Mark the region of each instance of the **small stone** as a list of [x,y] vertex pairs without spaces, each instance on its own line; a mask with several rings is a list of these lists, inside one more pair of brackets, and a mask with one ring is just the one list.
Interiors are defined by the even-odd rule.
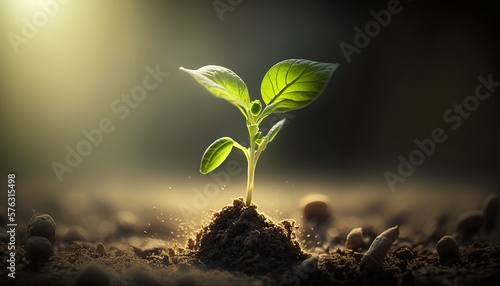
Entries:
[[495,194],[490,194],[484,199],[482,209],[486,217],[486,225],[487,229],[491,229],[495,224],[497,219],[498,219],[498,215],[500,211],[500,201],[497,195]]
[[37,215],[35,214],[30,220],[27,227],[28,237],[37,236],[44,237],[50,241],[52,245],[55,243],[56,225],[55,221],[51,216],[47,214],[43,214]]
[[330,198],[327,196],[319,194],[315,194],[311,195],[308,195],[303,198],[302,199],[300,204],[303,211],[304,218],[309,221],[325,222],[331,217],[331,213],[330,206],[331,205]]
[[43,262],[48,260],[53,254],[53,247],[51,243],[47,238],[39,236],[31,236],[27,241],[25,247],[25,255],[27,259],[33,262]]
[[472,210],[474,211],[470,211],[466,212],[459,216],[456,223],[457,230],[466,234],[473,234],[479,232],[479,231],[485,223],[486,219],[485,218],[484,212],[479,210]]
[[441,262],[448,261],[455,259],[459,257],[459,249],[457,241],[451,236],[444,236],[437,242],[436,246],[436,250],[439,255],[440,259]]

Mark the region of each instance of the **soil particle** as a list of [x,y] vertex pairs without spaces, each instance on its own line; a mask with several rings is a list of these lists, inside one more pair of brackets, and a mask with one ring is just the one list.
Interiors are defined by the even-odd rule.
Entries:
[[99,243],[96,248],[96,253],[100,256],[105,256],[107,255],[107,251],[105,246],[103,245],[105,244]]
[[286,221],[276,224],[264,214],[257,212],[257,205],[246,206],[241,198],[233,201],[233,205],[224,207],[220,212],[215,212],[209,225],[203,227],[197,234],[195,246],[197,258],[208,267],[217,269],[242,272],[249,275],[263,275],[271,273],[280,274],[287,270],[291,269],[293,265],[299,263],[308,256],[302,251],[293,231],[294,221]]
[[400,247],[395,253],[395,255],[399,260],[407,262],[412,260],[414,259],[414,255],[410,248],[406,247]]

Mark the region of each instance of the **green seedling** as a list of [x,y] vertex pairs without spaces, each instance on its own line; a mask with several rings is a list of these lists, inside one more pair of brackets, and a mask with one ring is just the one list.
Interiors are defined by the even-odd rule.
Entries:
[[265,108],[259,99],[251,101],[247,87],[243,80],[232,71],[224,67],[213,65],[204,66],[196,70],[186,69],[180,66],[180,70],[187,72],[206,89],[215,96],[225,100],[238,108],[245,118],[249,136],[249,147],[245,147],[229,137],[223,137],[216,140],[206,149],[201,160],[200,173],[206,174],[212,171],[222,164],[230,153],[233,147],[240,149],[248,160],[248,168],[246,205],[250,206],[254,187],[254,180],[256,165],[262,153],[283,127],[285,119],[278,121],[265,135],[259,130],[259,126],[265,118],[274,113],[283,113],[302,108],[308,105],[321,95],[338,64],[317,62],[303,59],[288,59],[275,64],[265,75],[261,84],[261,95]]

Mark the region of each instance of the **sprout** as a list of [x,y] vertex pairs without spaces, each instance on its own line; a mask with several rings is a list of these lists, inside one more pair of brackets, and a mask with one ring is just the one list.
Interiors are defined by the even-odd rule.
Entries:
[[261,86],[261,96],[265,105],[264,109],[260,100],[251,101],[247,87],[241,78],[231,70],[220,66],[212,65],[205,66],[195,70],[186,69],[182,67],[179,69],[188,73],[199,83],[215,96],[225,100],[238,108],[245,118],[249,136],[249,147],[245,147],[229,137],[223,137],[216,140],[208,147],[202,157],[200,168],[201,174],[207,174],[221,165],[230,153],[233,147],[240,149],[248,160],[248,171],[246,205],[250,206],[254,187],[254,178],[256,166],[261,154],[282,128],[286,119],[279,120],[264,137],[259,130],[259,126],[265,118],[274,113],[282,113],[302,108],[308,105],[321,95],[338,64],[318,62],[300,59],[288,59],[275,64],[264,76]]

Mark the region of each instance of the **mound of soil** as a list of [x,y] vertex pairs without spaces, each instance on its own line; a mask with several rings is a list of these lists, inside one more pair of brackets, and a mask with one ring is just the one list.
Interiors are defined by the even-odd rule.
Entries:
[[294,231],[295,220],[285,220],[276,224],[263,213],[259,213],[255,204],[246,207],[242,198],[233,200],[233,205],[224,207],[221,211],[214,214],[211,222],[197,233],[195,241],[191,240],[191,248],[197,252],[196,257],[209,268],[232,271],[238,271],[250,275],[262,275],[272,273],[280,275],[308,257],[302,250],[296,238]]

